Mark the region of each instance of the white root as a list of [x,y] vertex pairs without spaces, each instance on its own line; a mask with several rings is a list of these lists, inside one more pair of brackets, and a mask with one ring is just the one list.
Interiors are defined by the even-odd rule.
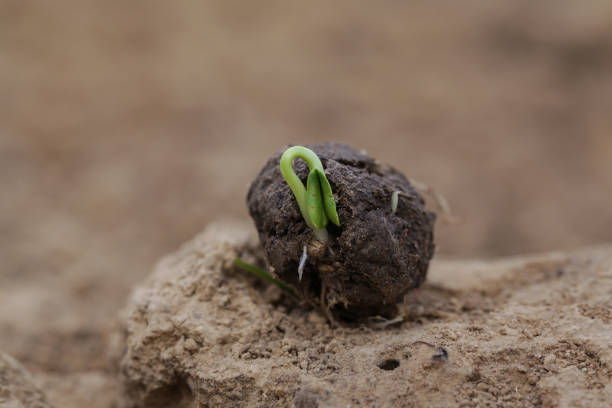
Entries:
[[375,329],[384,329],[389,326],[392,325],[403,322],[404,321],[404,317],[400,315],[399,315],[394,318],[390,319],[390,320],[379,317],[378,316],[377,322],[371,323],[371,327]]
[[305,264],[308,257],[307,251],[307,247],[305,244],[303,248],[303,253],[300,259],[298,269],[298,273],[299,281],[301,281]]

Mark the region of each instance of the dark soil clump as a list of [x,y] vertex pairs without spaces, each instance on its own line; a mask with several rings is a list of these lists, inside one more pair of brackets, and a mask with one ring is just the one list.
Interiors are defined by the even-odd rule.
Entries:
[[[329,239],[325,245],[313,239],[313,234],[301,215],[296,199],[281,174],[279,167],[281,152],[270,158],[251,186],[247,198],[249,210],[254,221],[271,270],[277,277],[299,289],[307,300],[313,303],[322,301],[330,307],[341,307],[346,313],[358,315],[382,313],[393,308],[409,290],[419,287],[425,279],[429,262],[434,252],[433,231],[435,214],[426,210],[423,199],[400,172],[346,145],[330,143],[309,146],[320,158],[334,193],[341,226],[328,225]],[[297,175],[306,183],[308,168],[302,160],[296,160],[293,166]],[[305,245],[308,253],[302,281],[298,281],[298,266]],[[400,191],[396,213],[391,210],[391,198],[394,191]]]

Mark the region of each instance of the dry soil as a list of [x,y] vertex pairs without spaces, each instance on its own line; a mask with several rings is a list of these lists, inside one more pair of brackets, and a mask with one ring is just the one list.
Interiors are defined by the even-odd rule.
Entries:
[[254,233],[245,225],[213,225],[160,262],[146,282],[133,292],[124,321],[126,348],[121,364],[128,400],[144,407],[180,406],[185,407],[232,406],[287,407],[481,407],[608,407],[612,394],[612,247],[485,262],[436,262],[425,287],[407,296],[395,320],[373,320],[361,324],[329,323],[321,312],[299,307],[275,286],[267,286],[232,265],[236,256],[255,262],[263,254]]

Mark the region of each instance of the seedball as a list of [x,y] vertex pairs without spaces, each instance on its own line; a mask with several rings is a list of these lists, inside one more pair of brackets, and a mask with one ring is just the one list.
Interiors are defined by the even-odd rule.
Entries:
[[[295,287],[305,300],[313,304],[322,303],[328,308],[350,315],[386,314],[409,291],[420,286],[425,280],[429,262],[434,252],[433,229],[436,215],[426,209],[424,201],[403,175],[396,170],[347,145],[335,143],[323,143],[309,146],[321,160],[334,197],[340,226],[329,223],[326,228],[328,233],[326,240],[317,239],[305,221],[293,193],[281,173],[279,162],[284,149],[269,159],[250,187],[247,198],[249,211],[255,223],[271,272],[281,280]],[[305,186],[309,171],[303,160],[295,159],[292,168]]]

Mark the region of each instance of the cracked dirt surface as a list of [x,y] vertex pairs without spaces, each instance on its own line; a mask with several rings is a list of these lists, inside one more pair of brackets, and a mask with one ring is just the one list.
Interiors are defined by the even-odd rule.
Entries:
[[[232,265],[233,258],[239,256],[256,263],[262,253],[250,227],[238,224],[216,224],[161,261],[147,280],[134,291],[125,313],[126,350],[120,366],[130,400],[140,406],[200,406],[391,407],[435,406],[564,407],[606,407],[612,397],[612,328],[608,311],[612,306],[612,248],[606,247],[567,254],[558,253],[485,262],[435,262],[425,287],[409,295],[400,308],[404,321],[381,328],[380,322],[331,326],[320,312],[297,307],[278,288],[267,286]],[[440,358],[437,347],[444,347],[449,358]]]

